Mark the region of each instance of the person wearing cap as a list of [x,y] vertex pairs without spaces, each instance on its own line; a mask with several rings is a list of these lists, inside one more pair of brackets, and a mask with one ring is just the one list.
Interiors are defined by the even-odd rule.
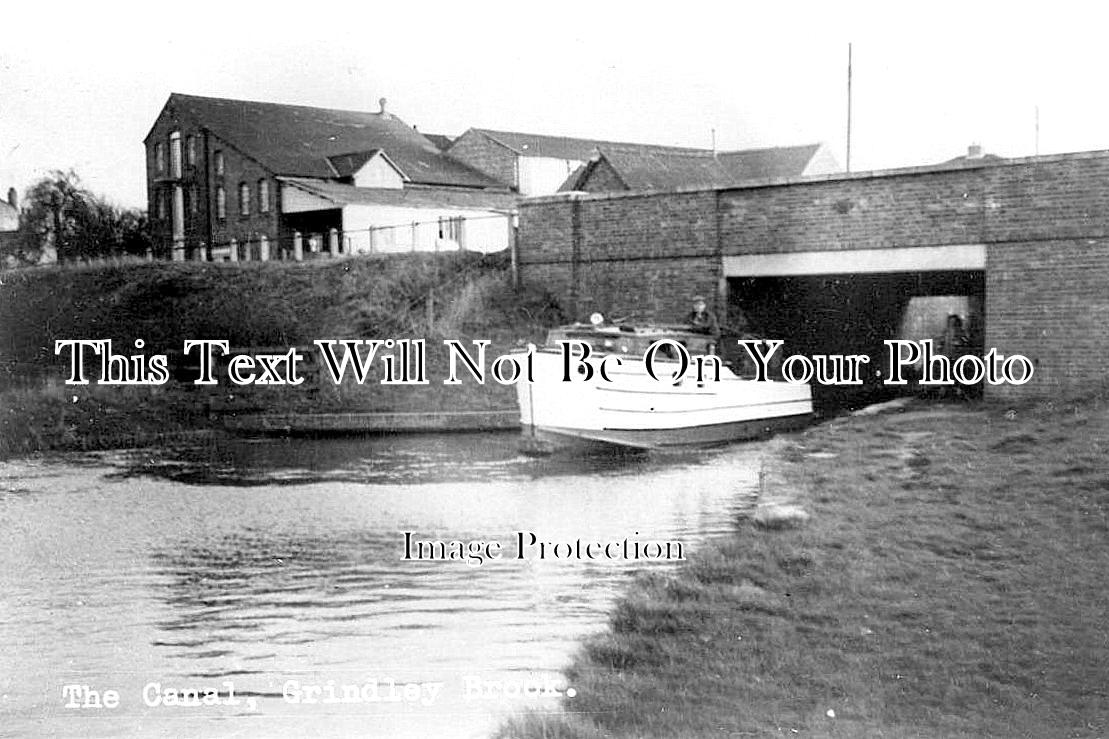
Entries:
[[718,336],[720,332],[716,315],[707,308],[706,302],[704,296],[695,296],[693,299],[693,308],[689,315],[688,321],[694,331],[710,334],[714,336]]

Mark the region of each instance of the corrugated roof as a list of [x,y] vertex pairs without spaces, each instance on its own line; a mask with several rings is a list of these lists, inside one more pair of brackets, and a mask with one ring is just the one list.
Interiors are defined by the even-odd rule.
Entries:
[[752,180],[784,178],[801,176],[820,148],[819,143],[792,147],[780,147],[712,153],[706,150],[660,150],[656,148],[622,145],[601,148],[597,159],[578,169],[559,189],[569,191],[582,188],[594,168],[601,165],[602,159],[609,164],[630,190],[657,190],[687,187],[709,187],[724,186]]
[[380,149],[415,183],[461,187],[498,188],[503,187],[491,178],[443,154],[435,144],[394,115],[196,96],[172,93],[167,104],[256,159],[275,174],[314,177],[333,177],[328,157]]
[[366,188],[318,179],[291,177],[280,177],[281,181],[333,202],[339,205],[352,205],[356,204],[419,207],[438,207],[505,212],[515,211],[518,196],[512,193],[438,188]]

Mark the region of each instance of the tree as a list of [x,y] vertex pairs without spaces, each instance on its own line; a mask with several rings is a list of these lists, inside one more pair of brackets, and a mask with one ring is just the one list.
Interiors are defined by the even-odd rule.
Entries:
[[99,257],[146,253],[151,243],[146,216],[142,210],[121,208],[84,188],[75,171],[54,171],[33,185],[27,192],[21,223],[24,239],[23,258],[36,257],[51,243],[57,251],[58,262],[86,260]]

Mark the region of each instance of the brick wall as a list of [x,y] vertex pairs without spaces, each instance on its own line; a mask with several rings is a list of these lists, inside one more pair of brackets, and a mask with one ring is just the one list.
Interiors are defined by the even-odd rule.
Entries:
[[451,144],[447,152],[448,156],[463,162],[498,181],[506,187],[514,189],[518,187],[515,153],[506,147],[488,138],[485,134],[472,130],[468,130]]
[[1105,380],[1101,353],[1109,348],[1109,152],[1041,157],[940,171],[918,169],[822,178],[788,183],[696,192],[557,196],[524,200],[520,212],[519,257],[522,284],[547,287],[580,319],[591,309],[669,321],[682,314],[691,293],[715,294],[722,282],[722,256],[805,251],[969,244],[987,244],[986,293],[986,345],[1006,354],[1021,353],[1036,362],[1036,378],[1026,386],[989,388],[993,398],[1073,392]]
[[[167,106],[160,114],[145,142],[148,197],[148,212],[156,257],[169,258],[173,244],[171,215],[173,207],[172,192],[176,186],[182,187],[184,194],[184,226],[186,249],[194,249],[207,240],[208,194],[203,165],[203,131],[190,121],[183,119],[171,106]],[[180,132],[182,145],[182,169],[180,178],[173,177],[170,135],[175,132]],[[191,164],[188,159],[188,142],[191,136],[194,141],[195,159]],[[158,169],[156,151],[159,144],[163,150],[164,168]]]
[[1058,391],[1072,393],[1104,383],[1106,372],[1105,354],[1109,349],[1109,238],[1073,240],[1048,240],[988,245],[986,287],[986,345],[1006,354],[1020,353],[1032,360],[1036,374],[1029,384],[1017,387],[999,386],[992,391],[993,397],[1009,397]]
[[578,182],[578,190],[593,193],[616,192],[625,191],[629,188],[619,177],[616,171],[607,160],[603,158],[593,166],[584,182]]
[[[253,159],[244,155],[231,145],[212,135],[209,142],[210,156],[209,178],[212,197],[212,242],[214,247],[227,247],[233,238],[242,251],[249,247],[257,253],[259,237],[265,234],[270,244],[271,259],[278,258],[280,248],[291,249],[290,238],[279,239],[278,222],[278,183],[266,169]],[[216,212],[215,200],[217,189],[222,186],[226,194],[226,218],[220,219]],[[240,186],[244,182],[250,190],[249,215],[240,215]],[[262,212],[259,201],[260,180],[267,180],[269,189],[268,212]],[[216,174],[215,161],[217,152],[222,152],[224,163],[224,172],[222,176]]]
[[[189,258],[207,258],[200,245],[215,247],[226,246],[233,237],[241,244],[252,242],[256,245],[263,234],[271,241],[271,253],[278,236],[278,186],[271,174],[258,163],[203,128],[201,122],[191,121],[168,104],[160,114],[145,143],[148,193],[148,209],[157,257],[170,258],[173,244],[171,214],[173,189],[180,185],[185,196],[184,221],[185,246]],[[180,132],[182,145],[182,168],[180,179],[172,176],[170,135]],[[239,216],[239,182],[247,182],[251,191],[251,213],[247,216]],[[259,207],[259,181],[264,179],[269,183],[269,208],[266,214]],[[226,189],[226,218],[217,218],[216,191],[221,184]],[[215,154],[223,151],[225,167],[222,177],[215,174]],[[165,168],[159,172],[155,149],[159,143],[164,147]],[[194,142],[195,159],[189,163],[188,153],[190,136]]]

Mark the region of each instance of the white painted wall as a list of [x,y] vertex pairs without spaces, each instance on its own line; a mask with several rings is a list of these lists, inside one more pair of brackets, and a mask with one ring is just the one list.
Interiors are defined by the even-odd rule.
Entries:
[[581,161],[543,157],[517,157],[520,193],[526,196],[553,194],[582,163]]
[[826,144],[821,144],[812,158],[802,173],[803,176],[841,173],[843,169],[836,159],[834,155]]
[[462,247],[469,251],[489,253],[508,248],[509,215],[476,210],[441,209],[364,205],[348,205],[343,208],[344,253],[350,250],[354,253],[394,253],[414,251],[451,251],[460,249],[459,242],[439,238],[439,218],[464,218]]
[[280,187],[281,195],[281,213],[293,213],[332,209],[337,207],[332,201],[309,193],[295,186],[285,184]]
[[399,172],[384,159],[381,155],[377,154],[363,165],[353,176],[354,185],[360,187],[386,188],[399,189],[403,187],[403,180]]

